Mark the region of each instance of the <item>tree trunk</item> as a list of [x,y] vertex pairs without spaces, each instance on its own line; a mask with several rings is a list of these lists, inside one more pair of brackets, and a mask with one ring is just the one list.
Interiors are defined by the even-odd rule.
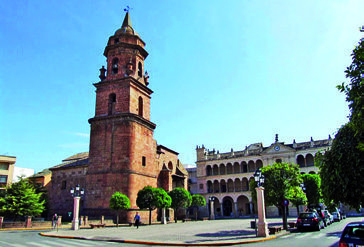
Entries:
[[175,208],[174,211],[174,218],[176,224],[177,222],[177,208]]
[[195,219],[197,222],[198,211],[198,207],[196,207],[195,215]]
[[161,210],[161,224],[167,224],[165,214],[165,210],[167,209],[163,208]]
[[150,207],[149,212],[149,225],[151,225],[151,215],[152,209]]
[[117,226],[118,228],[119,218],[119,212],[117,212]]
[[281,206],[282,211],[282,215],[283,229],[286,230],[288,229],[287,226],[286,210],[286,207],[285,206]]
[[297,218],[299,215],[299,205],[296,206],[297,210]]

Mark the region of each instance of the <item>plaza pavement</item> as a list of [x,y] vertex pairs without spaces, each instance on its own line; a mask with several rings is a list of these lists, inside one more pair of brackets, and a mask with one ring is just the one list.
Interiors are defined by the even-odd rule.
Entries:
[[[86,228],[82,228],[77,231],[72,230],[68,228],[50,231],[41,233],[41,235],[51,237],[72,238],[92,240],[107,241],[153,245],[186,246],[191,245],[204,246],[241,244],[255,242],[265,241],[275,239],[276,235],[272,235],[266,238],[256,237],[255,229],[250,228],[250,222],[255,220],[248,217],[248,219],[228,219],[208,221],[197,221],[172,223],[164,225],[160,224],[143,225],[138,228],[124,225],[117,227],[110,227],[94,229]],[[269,224],[278,225],[282,225],[282,220],[279,218],[267,219]],[[278,235],[288,234],[290,232],[282,231]]]

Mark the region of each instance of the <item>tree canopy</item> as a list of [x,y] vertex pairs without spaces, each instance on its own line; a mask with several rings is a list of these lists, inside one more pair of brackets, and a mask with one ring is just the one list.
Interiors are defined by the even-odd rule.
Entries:
[[14,183],[9,187],[6,190],[4,197],[0,198],[0,213],[5,216],[12,217],[16,219],[21,216],[37,216],[41,214],[44,210],[44,206],[45,200],[40,200],[42,193],[36,193],[35,189],[31,183],[21,177],[18,182]]
[[364,152],[364,87],[364,37],[355,48],[351,54],[352,58],[352,62],[350,66],[345,70],[346,78],[349,78],[350,80],[349,84],[343,83],[337,86],[338,89],[346,94],[346,100],[349,104],[350,114],[350,120],[351,126],[355,132],[355,136],[358,138],[359,142],[357,148]]
[[291,204],[295,206],[297,210],[297,215],[299,215],[299,206],[302,205],[306,205],[307,203],[307,199],[306,195],[301,188],[302,187],[296,186],[294,186],[289,189],[289,190],[287,198],[291,203]]
[[350,113],[349,122],[340,128],[335,137],[332,144],[331,149],[323,154],[318,154],[316,160],[317,166],[320,166],[320,174],[322,181],[322,191],[324,200],[327,205],[342,203],[345,203],[358,210],[364,202],[364,184],[363,180],[364,172],[364,141],[364,39],[362,39],[352,52],[352,63],[345,71],[346,76],[350,81],[347,85],[345,82],[337,86],[340,91],[346,94],[346,100],[349,104]]
[[321,201],[321,179],[319,175],[315,174],[301,174],[306,191],[307,201],[308,205],[318,205]]
[[171,206],[174,210],[175,216],[175,222],[177,222],[177,210],[180,208],[188,208],[191,204],[192,198],[189,192],[183,188],[179,187],[177,187],[170,191],[169,194],[172,199],[172,203]]
[[198,207],[202,207],[206,205],[206,201],[204,197],[203,196],[198,194],[193,194],[195,195],[192,195],[191,205],[192,207],[196,207],[195,218],[197,221],[197,217]]
[[333,203],[337,205],[341,202],[347,204],[356,209],[359,210],[360,206],[364,203],[364,181],[363,183],[364,169],[363,162],[361,162],[362,156],[357,148],[359,141],[355,135],[355,131],[350,126],[350,122],[340,129],[336,135],[330,151],[326,151],[324,155],[320,153],[316,155],[316,164],[320,167],[321,185],[322,192],[325,204],[329,205]]
[[149,211],[149,224],[151,224],[151,211],[155,210],[157,208],[169,208],[171,205],[172,198],[161,188],[154,188],[150,186],[146,186],[141,190],[138,193],[136,202],[138,207],[142,209],[148,209]]
[[116,211],[117,211],[117,225],[118,227],[119,219],[119,215],[120,211],[129,209],[131,205],[130,206],[130,201],[128,197],[125,195],[119,192],[115,192],[111,197],[109,201],[109,204],[110,208]]
[[[273,165],[262,167],[262,173],[265,177],[264,187],[265,189],[264,194],[265,202],[266,206],[273,205],[279,208],[282,212],[283,225],[286,227],[285,207],[284,207],[283,203],[285,199],[289,199],[290,195],[290,191],[292,187],[296,187],[300,185],[302,181],[299,172],[299,166],[294,164],[282,163],[274,163]],[[256,185],[255,181],[250,183],[250,189],[252,193],[253,199],[256,195],[255,189]]]

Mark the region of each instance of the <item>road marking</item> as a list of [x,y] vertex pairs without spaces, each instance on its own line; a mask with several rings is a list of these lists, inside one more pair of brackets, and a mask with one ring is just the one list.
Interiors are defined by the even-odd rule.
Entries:
[[6,244],[4,246],[20,247],[24,247],[25,245],[20,244],[22,245],[18,244],[13,244],[8,242],[0,241],[0,243]]
[[313,233],[303,234],[302,233],[295,238],[302,238],[311,236]]
[[293,236],[291,235],[286,235],[279,238],[283,239],[288,238]]
[[67,242],[63,240],[56,241],[58,242],[62,242],[60,243],[64,242],[65,243],[61,246],[66,246],[72,244],[72,246],[83,246],[87,247],[88,246],[100,244],[96,242],[94,243],[91,241],[81,243],[82,240],[73,240],[75,239],[68,241]]
[[317,234],[311,238],[315,238],[315,239],[323,237],[323,236],[327,234],[322,233],[318,233],[320,234]]

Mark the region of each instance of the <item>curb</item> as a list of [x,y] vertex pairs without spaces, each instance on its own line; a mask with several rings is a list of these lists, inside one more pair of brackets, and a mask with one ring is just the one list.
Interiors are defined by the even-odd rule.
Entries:
[[86,237],[65,236],[48,234],[44,233],[38,233],[42,236],[47,237],[59,238],[76,239],[86,240],[97,241],[101,241],[114,242],[121,243],[140,244],[149,245],[170,246],[225,246],[243,244],[247,244],[251,243],[262,242],[272,240],[277,238],[277,236],[271,236],[266,238],[258,239],[254,239],[245,241],[229,242],[223,242],[201,243],[176,243],[158,242],[148,241],[126,240],[121,240],[113,239],[115,240],[110,239],[106,240],[102,239],[90,239]]

